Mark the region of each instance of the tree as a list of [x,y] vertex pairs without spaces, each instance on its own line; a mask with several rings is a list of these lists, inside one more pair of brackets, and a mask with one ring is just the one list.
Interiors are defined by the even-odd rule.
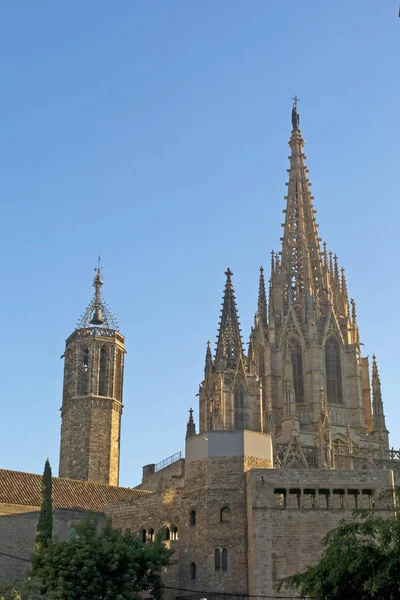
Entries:
[[323,542],[324,550],[319,562],[305,571],[287,578],[279,587],[294,588],[300,592],[300,597],[308,596],[318,600],[400,600],[400,521],[398,515],[387,518],[375,516],[371,513],[366,511],[355,514],[351,520],[342,522],[338,529],[328,533]]
[[33,557],[34,562],[32,571],[37,579],[42,583],[42,592],[49,594],[56,593],[56,598],[74,600],[136,600],[140,598],[139,592],[150,591],[152,597],[158,600],[162,598],[162,568],[169,564],[172,552],[163,545],[160,534],[153,543],[144,543],[129,530],[124,533],[117,529],[112,528],[110,521],[107,521],[105,528],[99,532],[96,523],[93,519],[76,525],[69,541],[65,542],[57,542],[43,547],[40,553]]
[[41,495],[41,505],[36,535],[36,544],[35,551],[40,551],[42,547],[52,542],[53,523],[52,516],[52,475],[51,468],[48,458],[45,464],[42,480]]
[[0,600],[56,600],[58,596],[52,595],[42,594],[42,583],[36,579],[29,579],[27,580],[16,580],[11,583],[9,582],[0,582]]

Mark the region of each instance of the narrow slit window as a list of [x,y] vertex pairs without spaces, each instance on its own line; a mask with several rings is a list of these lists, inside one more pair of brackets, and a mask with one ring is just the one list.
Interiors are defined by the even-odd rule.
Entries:
[[223,548],[222,553],[222,571],[227,571],[228,569],[228,550],[225,548]]
[[215,570],[218,571],[221,569],[221,553],[220,549],[216,548],[215,551],[214,555],[215,557]]

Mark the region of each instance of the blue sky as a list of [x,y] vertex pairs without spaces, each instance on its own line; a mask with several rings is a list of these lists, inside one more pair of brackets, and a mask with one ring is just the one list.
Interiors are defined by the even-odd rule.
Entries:
[[0,241],[2,271],[0,363],[1,432],[0,467],[41,473],[47,455],[57,473],[64,343],[92,295],[91,283],[100,245],[105,280],[104,297],[117,315],[127,346],[121,464],[121,485],[138,484],[142,466],[182,450],[189,406],[197,407],[196,393],[202,378],[206,340],[215,338],[226,267],[231,267],[243,332],[246,341],[256,307],[259,268],[262,263],[268,271],[271,248],[278,250],[285,190],[292,95],[297,94],[320,232],[346,268],[349,293],[356,299],[364,354],[377,354],[392,445],[400,447],[398,386],[399,294],[400,216],[398,174],[399,167],[400,23],[396,1],[245,0],[95,1],[59,3],[22,1],[2,4],[0,11],[0,188],[3,226]]

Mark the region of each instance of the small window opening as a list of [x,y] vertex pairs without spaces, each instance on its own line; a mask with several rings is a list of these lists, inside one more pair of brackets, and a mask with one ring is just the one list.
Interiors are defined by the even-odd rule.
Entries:
[[219,548],[215,549],[215,570],[218,571],[221,569],[221,552]]
[[221,509],[220,518],[221,522],[228,523],[231,521],[231,511],[229,507],[224,507]]
[[228,552],[226,548],[225,547],[222,551],[222,571],[227,571],[228,569]]
[[140,536],[140,540],[144,543],[146,543],[147,539],[147,536],[146,529],[142,528],[139,535]]
[[170,531],[169,527],[165,526],[163,530],[163,540],[166,541],[170,540]]
[[189,525],[191,526],[195,526],[196,524],[196,511],[194,510],[193,509],[190,513],[189,518]]
[[316,506],[316,493],[315,489],[305,489],[304,492],[304,504],[305,508],[315,508]]
[[361,499],[362,503],[362,507],[367,509],[371,509],[375,508],[375,501],[374,497],[373,492],[372,490],[362,490],[362,495]]
[[359,502],[358,500],[359,494],[359,490],[355,489],[350,490],[349,488],[348,492],[348,496],[351,497],[351,496],[353,497],[354,507],[356,510],[358,507]]
[[274,506],[278,508],[286,508],[286,489],[275,488],[274,493]]
[[196,580],[196,564],[192,562],[190,565],[190,576],[191,580]]
[[148,531],[148,541],[150,542],[154,542],[154,537],[155,535],[153,527],[152,529],[151,527]]
[[289,492],[289,507],[294,508],[300,508],[301,497],[301,493],[300,489],[290,489]]
[[170,535],[170,539],[173,541],[177,541],[178,539],[178,530],[176,526],[171,526]]
[[328,489],[319,489],[319,505],[321,508],[324,507],[329,508],[330,506],[330,490]]
[[344,500],[345,490],[341,489],[334,489],[333,492],[333,507],[336,508],[344,508]]

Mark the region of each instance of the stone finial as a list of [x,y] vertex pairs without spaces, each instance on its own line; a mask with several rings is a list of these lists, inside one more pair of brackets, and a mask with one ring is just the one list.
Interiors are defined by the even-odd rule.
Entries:
[[189,418],[187,423],[186,434],[186,439],[187,439],[196,435],[196,428],[195,423],[193,417],[193,410],[191,407],[189,410]]

